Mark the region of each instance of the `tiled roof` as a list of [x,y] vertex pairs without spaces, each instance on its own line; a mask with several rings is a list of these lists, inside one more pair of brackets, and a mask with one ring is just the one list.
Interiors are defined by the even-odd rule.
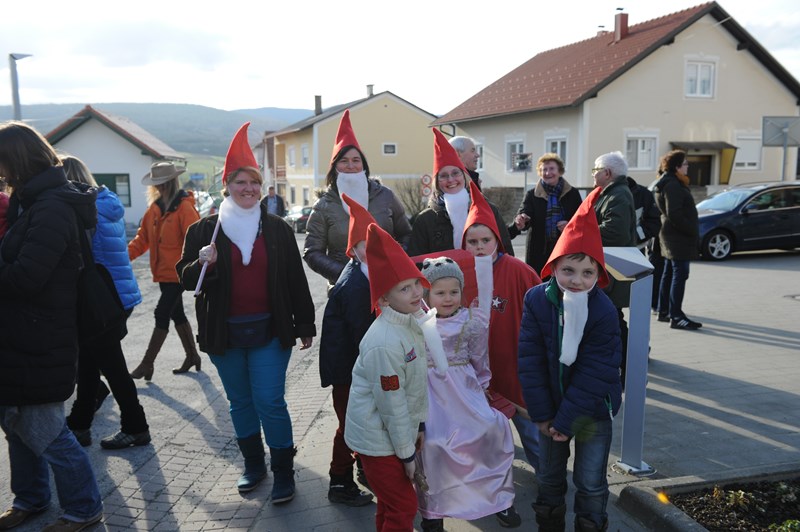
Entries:
[[53,145],[71,133],[83,124],[92,118],[96,119],[148,154],[157,159],[185,159],[184,155],[176,151],[165,143],[129,119],[101,111],[87,104],[83,109],[58,126],[46,135],[47,140]]
[[794,92],[800,97],[800,85],[780,64],[714,1],[631,26],[627,36],[615,42],[615,31],[601,32],[595,37],[541,53],[507,74],[435,121],[434,126],[497,116],[580,105],[585,100],[595,96],[599,91],[664,44],[670,43],[677,34],[707,14],[714,16],[740,43],[740,48],[746,48]]

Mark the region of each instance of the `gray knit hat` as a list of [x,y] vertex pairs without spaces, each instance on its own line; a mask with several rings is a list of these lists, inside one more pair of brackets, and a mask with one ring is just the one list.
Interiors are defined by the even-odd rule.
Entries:
[[448,257],[443,256],[434,259],[426,258],[423,262],[421,272],[432,285],[437,279],[452,277],[458,280],[462,289],[464,285],[464,276],[456,261]]

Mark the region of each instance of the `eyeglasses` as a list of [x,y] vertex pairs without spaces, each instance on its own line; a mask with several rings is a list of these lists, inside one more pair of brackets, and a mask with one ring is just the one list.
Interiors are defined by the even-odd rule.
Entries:
[[593,167],[591,171],[592,175],[593,175],[602,171],[606,169],[603,167],[595,167],[594,169]]
[[449,174],[445,173],[441,173],[436,176],[439,181],[446,181],[451,179],[455,180],[464,175],[460,169],[456,169]]

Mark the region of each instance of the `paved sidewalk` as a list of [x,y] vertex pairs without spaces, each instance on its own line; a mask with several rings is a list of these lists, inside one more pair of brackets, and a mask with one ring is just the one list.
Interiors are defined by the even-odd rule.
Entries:
[[[610,530],[630,531],[647,529],[615,504],[624,486],[648,480],[694,476],[700,479],[755,470],[797,466],[800,456],[800,252],[742,255],[723,263],[693,263],[685,304],[686,313],[705,324],[699,332],[676,331],[652,319],[643,459],[657,470],[654,476],[642,479],[610,469]],[[203,358],[203,372],[174,376],[168,371],[184,357],[176,335],[169,335],[152,383],[136,382],[153,434],[152,445],[120,451],[102,451],[96,442],[88,450],[104,497],[105,520],[92,530],[177,530],[332,531],[373,530],[374,504],[359,509],[330,504],[326,498],[332,434],[336,425],[328,389],[320,389],[316,350],[294,351],[286,389],[297,446],[297,497],[287,505],[270,505],[271,477],[251,493],[241,497],[234,487],[243,467],[219,380],[207,357]],[[530,504],[536,494],[535,479],[518,444],[514,471],[518,510],[523,518],[522,531],[536,527]],[[95,419],[93,434],[95,441],[119,428],[118,408],[108,400]],[[10,504],[6,442],[0,439],[0,511]],[[471,522],[445,520],[448,531],[502,530],[493,517]],[[33,531],[56,519],[60,514],[55,495],[50,510],[15,530]],[[142,331],[126,339],[125,348],[132,366],[147,339]],[[622,415],[616,418],[611,464],[619,458]],[[152,320],[149,310],[135,315],[146,331]],[[188,315],[191,308],[191,297],[185,299]],[[323,305],[317,301],[319,321]]]

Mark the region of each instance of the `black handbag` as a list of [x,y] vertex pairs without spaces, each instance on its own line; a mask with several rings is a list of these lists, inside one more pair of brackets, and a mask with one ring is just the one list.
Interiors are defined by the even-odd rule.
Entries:
[[79,235],[83,265],[78,278],[77,316],[78,338],[80,344],[87,344],[110,341],[119,341],[127,334],[126,321],[126,313],[110,273],[103,265],[95,263],[88,237],[88,231],[79,225]]
[[237,316],[230,317],[227,321],[228,340],[227,345],[232,348],[249,348],[266,346],[272,340],[271,327],[271,315],[268,313]]

